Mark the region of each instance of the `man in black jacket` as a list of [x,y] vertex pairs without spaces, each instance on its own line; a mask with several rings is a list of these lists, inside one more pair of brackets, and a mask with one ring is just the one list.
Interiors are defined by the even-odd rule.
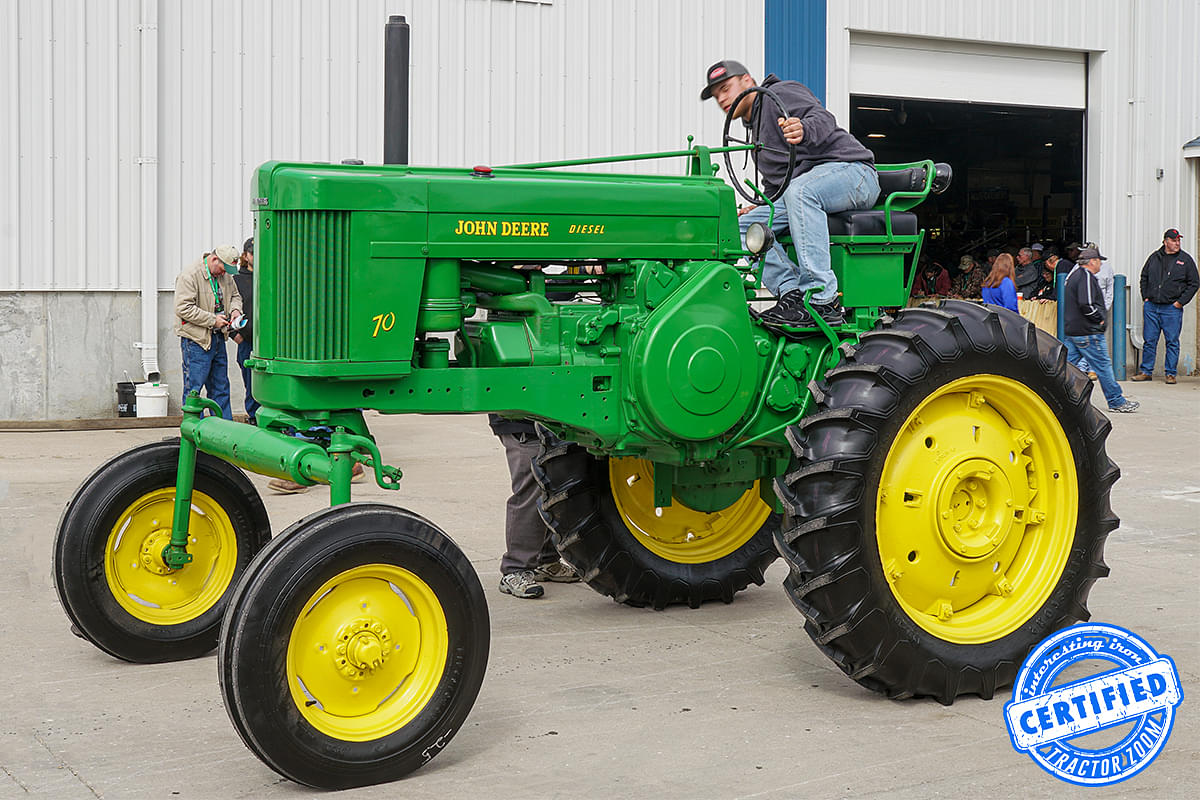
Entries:
[[1160,331],[1165,343],[1164,371],[1166,384],[1175,384],[1184,306],[1194,297],[1200,285],[1195,259],[1181,249],[1181,234],[1176,228],[1165,230],[1162,246],[1149,256],[1141,272],[1140,287],[1143,300],[1143,329],[1144,343],[1139,371],[1131,380],[1148,381],[1152,377]]
[[1068,275],[1065,286],[1063,315],[1068,361],[1077,366],[1083,357],[1097,375],[1110,411],[1126,413],[1136,411],[1140,404],[1125,398],[1113,375],[1105,334],[1107,323],[1104,296],[1095,275],[1100,269],[1102,261],[1107,260],[1093,244],[1080,251],[1078,264]]
[[245,365],[246,360],[250,357],[252,349],[253,323],[253,277],[254,241],[252,236],[245,241],[239,263],[239,270],[234,279],[243,302],[243,325],[232,332],[232,337],[237,345],[237,363],[240,368],[245,391],[244,407],[251,425],[256,425],[256,412],[260,405],[253,396],[251,385],[251,372]]
[[[778,305],[760,314],[764,322],[806,328],[814,324],[802,302],[805,290],[814,289],[811,301],[817,314],[832,325],[844,322],[839,302],[837,280],[831,268],[827,214],[856,209],[871,209],[880,192],[873,153],[842,127],[805,85],[768,75],[761,86],[777,95],[786,110],[786,116],[777,116],[773,103],[764,103],[761,94],[744,97],[732,113],[750,127],[763,148],[752,153],[768,196],[786,180],[789,146],[797,149],[791,183],[776,202],[775,232],[790,230],[797,258],[794,264],[776,242],[764,258],[762,284],[780,298]],[[700,100],[714,98],[727,114],[740,94],[756,84],[743,64],[727,59],[709,67]],[[760,205],[739,209],[739,224],[743,235],[751,222],[767,222],[770,208]]]

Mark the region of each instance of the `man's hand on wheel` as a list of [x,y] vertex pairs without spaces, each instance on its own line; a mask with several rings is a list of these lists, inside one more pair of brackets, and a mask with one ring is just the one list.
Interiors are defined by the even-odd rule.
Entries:
[[802,142],[804,135],[804,127],[802,122],[799,118],[793,117],[784,118],[780,117],[778,122],[787,142],[791,145],[796,145]]
[[758,207],[757,205],[743,205],[738,208],[737,213],[739,217]]

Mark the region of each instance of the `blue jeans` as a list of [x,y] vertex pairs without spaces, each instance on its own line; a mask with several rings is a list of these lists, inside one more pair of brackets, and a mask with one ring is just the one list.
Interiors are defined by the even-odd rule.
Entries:
[[223,336],[213,333],[208,351],[187,337],[181,337],[183,384],[183,400],[193,390],[205,389],[208,397],[219,405],[224,418],[232,420],[230,396],[230,386],[228,378],[226,342]]
[[1105,334],[1093,334],[1084,336],[1066,336],[1067,358],[1073,364],[1077,365],[1085,358],[1092,371],[1097,372],[1098,380],[1110,409],[1118,408],[1126,402],[1120,387],[1114,378]]
[[1176,376],[1179,352],[1179,342],[1183,317],[1183,309],[1177,308],[1172,304],[1162,304],[1145,301],[1143,308],[1143,329],[1144,343],[1139,371],[1148,375],[1153,375],[1157,347],[1160,331],[1165,341],[1164,370],[1166,375]]
[[[795,177],[775,205],[776,213],[773,228],[776,235],[790,231],[798,260],[794,264],[778,242],[772,245],[764,259],[762,284],[778,297],[789,291],[814,289],[813,302],[827,305],[837,300],[837,280],[831,268],[827,215],[847,210],[872,208],[879,195],[878,175],[873,165],[861,162],[829,162],[817,166],[808,172]],[[767,222],[770,212],[769,206],[759,206],[739,217],[739,226],[743,236],[750,222]]]
[[242,342],[238,343],[236,358],[240,369],[245,390],[245,410],[250,421],[253,422],[260,407],[260,403],[253,397],[251,385],[251,370],[245,366],[245,360],[251,356],[252,344],[249,339],[244,338]]

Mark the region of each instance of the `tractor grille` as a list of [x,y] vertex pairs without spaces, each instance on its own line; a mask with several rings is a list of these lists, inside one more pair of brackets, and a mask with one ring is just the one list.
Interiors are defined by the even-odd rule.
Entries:
[[344,360],[348,358],[349,211],[276,211],[278,252],[277,339],[277,354],[279,358],[318,361]]

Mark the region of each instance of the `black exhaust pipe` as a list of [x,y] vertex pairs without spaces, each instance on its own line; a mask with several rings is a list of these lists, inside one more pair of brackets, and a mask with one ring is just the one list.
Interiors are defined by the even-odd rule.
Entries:
[[409,164],[409,92],[410,28],[403,15],[391,15],[385,28],[384,164]]

